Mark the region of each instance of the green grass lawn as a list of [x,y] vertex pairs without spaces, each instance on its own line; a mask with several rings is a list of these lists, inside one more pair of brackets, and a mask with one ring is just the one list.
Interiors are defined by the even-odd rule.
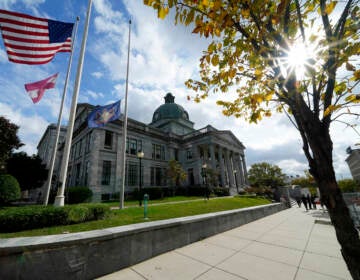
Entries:
[[[153,200],[149,200],[149,205],[163,203],[175,202],[193,200],[197,200],[202,199],[201,197],[197,196],[176,196],[174,197],[165,197],[161,199]],[[130,200],[124,202],[124,206],[127,207],[138,206],[138,200]],[[107,202],[105,203],[111,207],[117,207],[119,206],[119,202]]]
[[[58,226],[46,228],[25,231],[14,233],[1,233],[0,238],[4,238],[30,236],[35,236],[77,232],[93,230],[144,222],[167,219],[213,212],[223,211],[259,205],[263,205],[271,202],[267,199],[256,197],[234,197],[230,198],[226,198],[219,198],[207,200],[188,201],[184,201],[181,203],[172,204],[149,205],[148,208],[148,219],[144,221],[144,212],[142,207],[130,207],[120,210],[113,210],[106,219],[64,226]],[[154,204],[157,202],[153,201]]]

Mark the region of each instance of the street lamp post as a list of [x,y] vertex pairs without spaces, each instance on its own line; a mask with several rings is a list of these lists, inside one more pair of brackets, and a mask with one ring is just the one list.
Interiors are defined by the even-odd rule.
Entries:
[[204,198],[209,199],[208,189],[207,182],[207,175],[206,173],[207,165],[205,162],[202,166],[202,170],[203,182],[205,189]]
[[139,159],[139,206],[142,206],[142,187],[141,170],[141,163],[142,159],[144,156],[144,152],[140,150],[139,152],[138,150],[137,156]]

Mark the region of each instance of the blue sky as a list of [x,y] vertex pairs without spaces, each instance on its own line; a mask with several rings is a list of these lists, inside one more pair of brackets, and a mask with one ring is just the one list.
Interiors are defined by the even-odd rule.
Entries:
[[[287,175],[303,175],[308,166],[302,152],[302,144],[298,133],[284,116],[277,115],[258,124],[249,124],[240,119],[222,116],[221,109],[215,103],[219,96],[212,96],[199,105],[187,100],[187,95],[192,94],[184,85],[187,78],[197,78],[198,62],[202,52],[207,46],[207,41],[191,33],[191,27],[173,26],[173,19],[169,17],[162,21],[157,19],[155,11],[143,5],[143,0],[93,0],[89,30],[78,102],[85,102],[96,105],[104,105],[115,101],[124,96],[125,88],[129,17],[132,21],[128,111],[129,117],[150,124],[154,110],[164,102],[163,98],[168,91],[175,95],[175,102],[183,106],[188,112],[197,130],[209,124],[220,130],[231,130],[246,147],[247,165],[264,161],[279,165]],[[1,38],[0,49],[0,66],[2,70],[0,78],[0,113],[21,127],[18,134],[25,146],[20,149],[30,154],[37,153],[36,147],[48,124],[57,122],[62,92],[70,53],[58,53],[52,62],[39,66],[20,65],[9,62]],[[70,81],[66,101],[62,124],[67,124],[80,47],[81,43],[88,0],[0,0],[0,8],[67,22],[74,22],[77,16],[80,17]],[[351,177],[345,161],[346,156],[345,149],[359,141],[358,136],[351,130],[335,124],[332,129],[334,148],[334,165],[338,179]],[[24,90],[24,84],[43,79],[57,72],[60,72],[55,89],[48,90],[40,102],[34,105]],[[232,93],[221,98],[232,98]]]

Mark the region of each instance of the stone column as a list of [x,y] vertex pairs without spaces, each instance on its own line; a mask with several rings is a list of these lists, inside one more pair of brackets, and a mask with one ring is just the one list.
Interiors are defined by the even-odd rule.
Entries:
[[215,155],[214,144],[210,144],[210,149],[211,163],[211,167],[215,172],[216,170],[216,162]]
[[245,157],[244,155],[241,155],[242,160],[242,164],[244,173],[244,181],[246,185],[249,185],[248,180],[248,178],[246,166]]
[[223,188],[226,184],[225,179],[224,162],[223,155],[223,148],[221,147],[219,147],[219,154],[220,170],[221,182],[220,182]]
[[226,149],[225,152],[225,163],[227,171],[229,182],[229,186],[231,189],[234,185],[234,179],[232,167],[229,154],[230,153],[229,150]]
[[242,165],[241,155],[239,155],[241,154],[237,155],[236,160],[236,167],[238,171],[237,170],[238,174],[238,181],[240,182],[240,186],[243,187],[245,184],[244,179],[244,175]]

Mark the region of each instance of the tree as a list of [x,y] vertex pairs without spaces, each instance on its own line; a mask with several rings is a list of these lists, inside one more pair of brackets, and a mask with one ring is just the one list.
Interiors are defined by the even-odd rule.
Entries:
[[301,177],[298,177],[292,180],[291,184],[294,185],[298,185],[303,188],[312,188],[312,189],[317,187],[314,179],[311,175],[306,169],[305,172],[305,176]]
[[48,175],[48,171],[42,161],[39,156],[35,155],[29,156],[23,152],[18,152],[20,153],[15,153],[11,155],[11,156],[7,161],[7,172],[13,176],[17,179],[20,185],[22,191],[41,187],[46,180]]
[[170,181],[171,186],[173,190],[173,196],[175,192],[175,186],[179,185],[180,181],[184,181],[185,180],[187,175],[185,171],[183,169],[180,163],[174,159],[169,160],[169,164],[167,170],[167,175]]
[[298,130],[302,139],[303,149],[309,165],[309,171],[314,178],[320,190],[322,200],[326,205],[340,245],[343,257],[353,278],[360,279],[360,240],[336,180],[333,165],[333,146],[330,134],[330,125],[335,121],[340,121],[351,127],[352,123],[343,117],[360,116],[357,110],[360,99],[356,86],[360,83],[360,69],[356,69],[354,62],[358,57],[360,47],[359,36],[359,19],[360,15],[359,0],[350,0],[343,2],[328,0],[200,0],[144,0],[144,3],[156,9],[160,18],[165,18],[171,8],[175,8],[175,23],[180,23],[185,25],[194,24],[193,33],[213,39],[200,59],[200,80],[187,80],[186,85],[196,91],[195,101],[199,102],[210,94],[218,92],[226,93],[230,90],[236,90],[237,95],[234,100],[218,101],[217,104],[223,107],[223,113],[228,116],[242,117],[251,122],[258,122],[264,117],[270,117],[274,111],[284,113]]
[[9,120],[2,116],[0,116],[0,169],[4,169],[4,165],[7,158],[10,156],[14,149],[18,149],[19,148],[23,145],[20,141],[17,135],[18,130],[18,126],[10,122]]
[[343,179],[338,181],[338,184],[340,188],[343,193],[346,192],[360,192],[360,183],[355,180],[351,179]]
[[8,174],[4,174],[0,175],[0,205],[5,205],[12,201],[13,201],[20,198],[20,189],[19,184],[16,179],[12,176]]
[[268,163],[264,162],[260,163],[257,163],[252,165],[249,170],[248,175],[248,179],[251,185],[251,186],[258,187],[271,187],[273,188],[279,186],[283,186],[284,184],[284,180],[285,176],[277,165],[272,165]]

